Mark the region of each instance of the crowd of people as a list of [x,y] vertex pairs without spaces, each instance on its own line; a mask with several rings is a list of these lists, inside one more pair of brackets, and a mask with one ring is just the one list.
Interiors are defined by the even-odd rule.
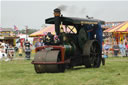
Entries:
[[[16,53],[15,47],[11,44],[8,43],[4,41],[3,41],[1,42],[0,43],[0,60],[10,61],[13,60],[13,59],[15,55],[15,51]],[[31,47],[31,45],[29,41],[27,39],[24,43],[24,47],[21,46],[18,48],[19,56],[22,56],[24,50],[26,55],[25,57],[28,61],[30,59],[31,51],[30,45]]]
[[[0,42],[0,60],[10,61],[13,60],[14,57],[16,52],[18,52],[18,53],[20,57],[23,56],[23,51],[25,54],[25,59],[30,60],[31,56],[31,53],[32,49],[31,51],[32,44],[26,39],[24,42],[23,46],[19,45],[18,49],[17,51],[13,45],[8,43],[9,42],[1,41]],[[44,46],[43,40],[42,39],[38,39],[35,44],[36,45],[32,45],[36,47],[35,48],[37,47]]]
[[[30,60],[31,54],[31,48],[32,46],[36,48],[39,47],[46,45],[57,44],[59,42],[58,37],[53,35],[49,32],[48,31],[47,35],[42,37],[43,38],[38,38],[35,42],[35,44],[31,44],[27,39],[24,41],[22,45],[20,44],[22,43],[18,42],[18,48],[17,46],[18,50],[19,56],[22,56],[23,52],[25,53],[25,59]],[[4,41],[3,41],[1,42],[0,43],[0,60],[4,59],[5,61],[9,61],[13,59],[14,56],[16,51],[17,51],[13,45],[8,43]]]
[[[108,55],[110,52],[111,50],[114,57],[115,55],[115,57],[120,55],[120,56],[125,57],[123,56],[128,56],[128,43],[127,39],[121,40],[123,41],[117,42],[115,41],[113,45],[110,44],[108,38],[107,41],[106,39],[104,43],[103,41],[103,47],[102,51],[103,57],[104,58],[108,57]],[[5,61],[9,61],[12,60],[15,54],[15,50],[12,44],[6,43],[8,42],[2,41],[4,42],[0,42],[0,60],[5,59]],[[22,56],[23,52],[25,52],[25,59],[30,60],[31,54],[31,48],[32,44],[29,44],[31,43],[27,40],[24,41],[24,46],[22,47],[23,46],[19,46],[18,50],[19,56]],[[47,39],[46,37],[47,43],[45,42],[43,38],[41,40],[40,38],[38,39],[37,40],[34,45],[35,48],[42,46],[45,46],[43,45],[48,44],[48,42],[49,41],[50,42],[52,41],[47,40]],[[52,38],[54,39],[54,41],[58,39],[56,39]],[[51,36],[50,33],[49,35]]]
[[[107,41],[109,40],[106,40],[103,46],[103,49],[104,57],[108,57],[108,54],[111,50],[113,55],[113,56],[118,57],[116,56],[122,56],[123,57],[128,56],[128,42],[125,38],[124,40],[117,42],[115,41],[113,45],[112,45]],[[120,54],[121,55],[119,55],[119,54]]]
[[0,42],[0,60],[5,59],[5,61],[8,61],[13,59],[14,53],[14,47],[12,46],[13,45],[6,42],[2,41],[4,42]]

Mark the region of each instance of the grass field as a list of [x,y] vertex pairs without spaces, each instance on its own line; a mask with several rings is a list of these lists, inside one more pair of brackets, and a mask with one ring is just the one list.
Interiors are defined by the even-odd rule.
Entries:
[[74,67],[76,68],[71,70],[66,70],[65,73],[51,73],[37,74],[35,73],[33,65],[31,63],[31,59],[30,61],[24,60],[16,60],[7,62],[3,61],[0,61],[0,85],[128,85],[128,57],[126,58],[110,58],[106,59],[106,65],[104,66],[100,65],[102,66],[99,68],[95,68],[88,69],[83,67],[85,66],[78,67]]

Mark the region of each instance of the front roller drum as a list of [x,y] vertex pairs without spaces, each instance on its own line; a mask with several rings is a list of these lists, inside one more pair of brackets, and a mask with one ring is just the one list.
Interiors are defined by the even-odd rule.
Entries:
[[48,64],[34,64],[35,70],[37,73],[43,73],[47,72],[51,73],[64,72],[65,68],[64,64],[49,64],[52,62],[56,63],[61,61],[60,51],[58,50],[49,51],[45,50],[41,50],[43,51],[38,51],[35,55],[34,62],[39,62],[50,63]]

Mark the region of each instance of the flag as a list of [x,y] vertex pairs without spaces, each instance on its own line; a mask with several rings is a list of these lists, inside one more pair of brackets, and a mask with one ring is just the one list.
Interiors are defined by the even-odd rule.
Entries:
[[2,27],[0,27],[0,33],[2,31]]
[[28,26],[24,26],[26,27],[26,35],[28,32]]
[[18,31],[18,28],[15,24],[14,26],[14,30],[17,31]]

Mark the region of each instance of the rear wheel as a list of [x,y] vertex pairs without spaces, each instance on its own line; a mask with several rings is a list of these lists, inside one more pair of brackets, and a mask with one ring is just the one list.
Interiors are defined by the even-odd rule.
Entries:
[[[61,52],[57,50],[53,51],[48,51],[42,50],[44,51],[40,51],[36,53],[34,60],[34,62],[60,62],[61,60],[60,53]],[[43,73],[48,72],[52,73],[59,72],[64,72],[65,68],[65,65],[63,64],[52,64],[48,65],[44,64],[37,64],[39,65],[35,64],[34,67],[35,67],[35,71],[38,73]]]
[[96,68],[100,67],[101,61],[101,49],[99,44],[98,41],[94,40],[90,40],[86,42],[84,46],[83,52],[84,58],[84,65],[88,68],[92,67]]

